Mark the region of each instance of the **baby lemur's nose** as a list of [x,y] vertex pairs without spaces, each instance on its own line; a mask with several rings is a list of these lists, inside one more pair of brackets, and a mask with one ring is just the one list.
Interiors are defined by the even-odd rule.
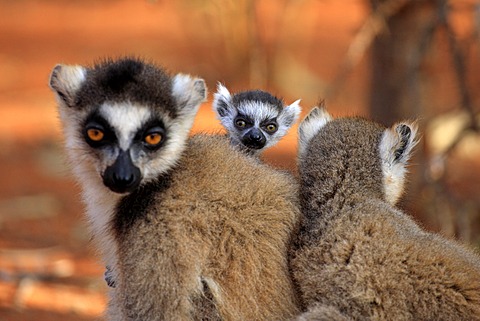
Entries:
[[253,134],[252,132],[250,136],[252,140],[257,141],[261,141],[262,137],[261,133],[257,132],[254,132]]
[[246,133],[244,137],[243,135],[242,142],[243,144],[249,148],[258,149],[260,149],[264,147],[266,143],[266,138],[263,133],[259,130],[255,128]]

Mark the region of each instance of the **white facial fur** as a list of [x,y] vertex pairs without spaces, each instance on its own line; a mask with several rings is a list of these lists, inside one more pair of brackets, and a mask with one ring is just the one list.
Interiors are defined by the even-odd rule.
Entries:
[[[416,124],[411,122],[403,122],[393,125],[392,127],[385,130],[382,136],[379,148],[382,166],[384,189],[386,200],[393,205],[398,201],[404,190],[405,177],[407,173],[407,165],[412,153],[412,150],[417,143],[416,136],[418,128]],[[410,133],[408,139],[402,136],[399,129],[401,125],[406,126],[410,129]],[[395,154],[399,148],[404,148],[403,153],[397,158]]]
[[308,146],[311,139],[319,132],[321,128],[325,126],[332,118],[328,112],[324,108],[314,107],[301,123],[299,127],[299,142],[298,146],[299,150],[299,157],[303,156]]
[[119,104],[117,103],[112,104],[108,102],[99,107],[99,113],[106,119],[109,124],[116,131],[119,147],[124,151],[128,150],[136,133],[142,126],[152,115],[150,108],[136,104],[135,105],[130,102],[123,102]]

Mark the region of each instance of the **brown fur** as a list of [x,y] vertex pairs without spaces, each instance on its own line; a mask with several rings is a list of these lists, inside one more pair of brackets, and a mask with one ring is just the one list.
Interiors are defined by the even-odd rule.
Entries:
[[301,207],[303,216],[300,230],[291,262],[295,282],[298,287],[305,313],[297,320],[345,320],[349,318],[356,320],[480,320],[480,259],[474,252],[455,242],[425,231],[416,224],[410,217],[387,202],[383,191],[382,174],[379,146],[385,127],[356,117],[330,121],[308,142],[299,160]]
[[119,270],[117,278],[117,288],[113,290],[112,316],[120,305],[124,315],[136,320],[281,320],[294,316],[298,311],[292,283],[288,273],[287,260],[287,249],[299,215],[297,204],[297,185],[289,175],[274,170],[255,161],[230,147],[225,137],[199,135],[190,139],[185,153],[176,168],[155,185],[142,188],[123,199],[119,206],[119,213],[115,222],[119,247]]
[[351,321],[354,319],[349,318],[341,313],[337,308],[330,306],[323,305],[319,304],[314,304],[308,307],[309,310],[297,317],[296,321],[333,321],[331,320],[340,321]]

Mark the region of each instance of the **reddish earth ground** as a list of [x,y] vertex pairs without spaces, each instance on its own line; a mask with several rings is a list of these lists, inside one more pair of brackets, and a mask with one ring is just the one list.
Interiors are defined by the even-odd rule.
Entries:
[[[227,2],[217,1],[202,5],[194,1],[181,1],[174,5],[165,1],[4,1],[0,0],[0,295],[0,320],[99,320],[106,303],[103,275],[104,268],[95,255],[83,217],[78,188],[71,179],[64,161],[53,95],[47,86],[50,71],[56,63],[87,64],[101,57],[131,54],[148,58],[172,70],[202,75],[212,92],[219,80],[234,90],[249,87],[248,72],[244,66],[250,51],[245,31],[249,22]],[[269,71],[283,70],[274,76],[266,88],[282,94],[288,103],[301,97],[305,112],[322,96],[338,69],[349,43],[366,15],[362,0],[336,1],[295,1],[284,12],[279,2],[258,1],[258,34],[277,67]],[[365,82],[361,72],[350,77],[343,95],[329,107],[336,114],[365,114]],[[295,128],[279,145],[268,152],[267,161],[279,167],[294,169],[296,142]],[[220,129],[210,109],[210,102],[201,108],[193,131],[214,131]]]

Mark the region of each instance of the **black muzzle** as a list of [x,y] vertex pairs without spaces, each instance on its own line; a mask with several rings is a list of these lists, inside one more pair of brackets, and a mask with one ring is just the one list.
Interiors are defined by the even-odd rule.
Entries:
[[139,168],[134,165],[131,159],[129,151],[124,151],[122,150],[118,156],[114,164],[113,164],[106,169],[104,173],[103,178],[104,185],[114,192],[119,193],[128,193],[132,191],[139,186],[142,176]]
[[254,149],[261,149],[265,146],[266,142],[266,138],[264,134],[258,129],[257,128],[253,128],[242,137],[242,142],[246,147]]

